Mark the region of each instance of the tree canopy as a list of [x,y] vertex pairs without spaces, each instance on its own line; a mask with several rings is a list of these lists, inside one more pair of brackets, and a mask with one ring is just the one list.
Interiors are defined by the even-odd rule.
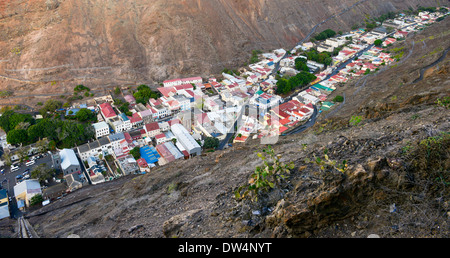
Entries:
[[374,45],[377,46],[381,46],[383,42],[381,39],[378,39],[374,41]]
[[0,117],[0,127],[7,133],[11,130],[15,129],[17,125],[21,124],[19,123],[27,122],[31,125],[35,123],[35,121],[31,114],[23,114],[17,113],[12,110],[6,110]]
[[315,80],[317,78],[315,75],[305,71],[302,71],[296,75],[289,78],[280,78],[277,83],[277,88],[276,92],[279,94],[286,94],[299,87],[307,85],[311,82]]
[[295,66],[296,70],[300,71],[304,71],[308,72],[309,70],[309,69],[306,63],[307,60],[303,58],[299,58],[301,57],[295,59]]
[[137,103],[142,103],[143,105],[147,104],[150,98],[152,98],[156,99],[160,97],[161,96],[159,92],[152,91],[150,87],[146,85],[141,85],[136,89],[139,90],[132,95],[135,97]]
[[318,34],[313,37],[317,40],[324,40],[328,38],[334,37],[336,34],[336,32],[330,29],[327,29]]
[[319,53],[316,49],[312,49],[309,51],[303,53],[307,56],[308,60],[310,60],[329,66],[327,65],[331,65],[332,61],[331,54],[327,52],[321,52]]
[[212,149],[214,149],[218,147],[220,142],[217,138],[213,137],[206,137],[204,141],[203,147],[206,149],[214,148]]

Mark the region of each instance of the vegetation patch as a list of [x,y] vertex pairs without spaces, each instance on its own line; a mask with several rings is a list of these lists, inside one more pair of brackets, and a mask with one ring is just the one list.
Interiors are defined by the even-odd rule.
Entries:
[[257,166],[255,170],[247,184],[240,187],[235,191],[235,198],[240,200],[247,197],[251,197],[253,201],[257,201],[259,196],[260,192],[267,192],[272,189],[280,185],[287,177],[290,172],[294,167],[293,161],[287,164],[281,162],[281,155],[279,154],[276,155],[272,147],[269,145],[267,148],[262,150],[262,152],[258,152],[257,155],[263,161],[263,165]]

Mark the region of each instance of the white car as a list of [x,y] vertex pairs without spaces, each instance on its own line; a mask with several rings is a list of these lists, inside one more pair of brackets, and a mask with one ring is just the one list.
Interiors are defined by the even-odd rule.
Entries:
[[35,161],[33,160],[29,160],[31,161],[26,162],[26,166],[29,166],[35,164]]

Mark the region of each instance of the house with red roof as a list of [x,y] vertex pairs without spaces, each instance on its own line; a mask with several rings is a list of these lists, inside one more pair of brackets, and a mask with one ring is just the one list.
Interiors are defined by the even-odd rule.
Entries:
[[238,142],[242,143],[246,142],[246,141],[248,138],[248,136],[243,135],[239,135],[235,137],[233,141],[233,143],[240,143]]
[[136,100],[133,95],[125,95],[124,97],[125,101],[129,103],[130,104],[136,104]]
[[143,124],[143,120],[141,116],[136,112],[137,113],[133,113],[131,117],[127,117],[129,118],[133,128],[137,128],[142,126]]
[[162,134],[155,135],[155,139],[157,144],[160,144],[165,142],[168,141],[168,140],[165,134],[164,133],[160,133]]
[[141,159],[136,160],[137,163],[141,172],[150,172],[150,169],[147,162],[144,158],[139,158]]
[[367,62],[366,64],[365,62],[362,68],[363,71],[364,69],[364,71],[368,69],[372,71],[373,71],[377,68],[374,64]]
[[397,40],[394,38],[387,38],[382,44],[382,46],[386,47],[387,46],[396,42]]
[[151,122],[153,123],[146,124],[144,127],[146,133],[148,137],[154,137],[159,134],[161,134],[161,131],[158,122]]
[[172,96],[178,91],[174,88],[176,87],[161,87],[159,88],[156,89],[166,98]]
[[170,79],[172,80],[167,80],[163,81],[164,88],[165,87],[171,87],[179,85],[183,84],[182,83],[181,79]]
[[395,36],[393,37],[397,39],[400,38],[406,38],[408,34],[408,32],[404,31],[398,31],[392,36]]

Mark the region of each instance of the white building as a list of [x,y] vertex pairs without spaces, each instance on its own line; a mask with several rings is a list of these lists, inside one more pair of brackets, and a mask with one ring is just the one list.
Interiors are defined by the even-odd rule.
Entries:
[[110,137],[104,137],[93,142],[87,143],[77,147],[77,150],[82,161],[86,160],[90,157],[96,157],[98,158],[100,154],[104,157],[104,156],[113,154],[113,145],[109,138]]
[[[306,91],[303,91],[298,94],[298,98],[296,97],[292,98],[298,100],[299,102],[303,102],[305,104],[313,103],[311,104],[315,105],[321,100],[316,97],[307,93]],[[302,100],[304,101],[301,101]]]
[[107,123],[103,121],[104,122],[100,122],[93,124],[93,126],[95,130],[95,134],[97,139],[103,136],[108,135],[109,135],[110,132],[109,127]]
[[200,155],[201,153],[201,148],[199,144],[196,141],[189,133],[181,124],[174,124],[171,126],[171,130],[177,139],[177,143],[178,141],[185,149],[190,155]]
[[123,113],[122,113],[117,116],[118,117],[113,118],[108,121],[111,126],[116,133],[118,132],[122,132],[130,130],[132,127],[132,125],[130,119]]
[[14,195],[16,199],[18,206],[19,209],[25,206],[28,207],[33,196],[41,194],[42,195],[41,187],[39,181],[36,179],[28,179],[30,180],[25,180],[21,182],[14,186]]
[[317,47],[317,51],[320,52],[333,52],[334,48],[334,47],[325,43],[323,43],[318,46]]
[[81,168],[77,158],[74,151],[71,149],[64,149],[59,152],[59,154],[61,158],[61,167],[64,176],[69,175],[67,174],[81,173]]
[[332,38],[328,38],[330,39],[326,39],[325,43],[328,45],[329,45],[335,48],[339,47],[345,44],[346,42],[347,41],[343,40]]
[[169,87],[178,86],[184,84],[192,84],[202,83],[202,78],[200,77],[189,77],[191,78],[177,79],[167,80],[163,82],[164,87]]

